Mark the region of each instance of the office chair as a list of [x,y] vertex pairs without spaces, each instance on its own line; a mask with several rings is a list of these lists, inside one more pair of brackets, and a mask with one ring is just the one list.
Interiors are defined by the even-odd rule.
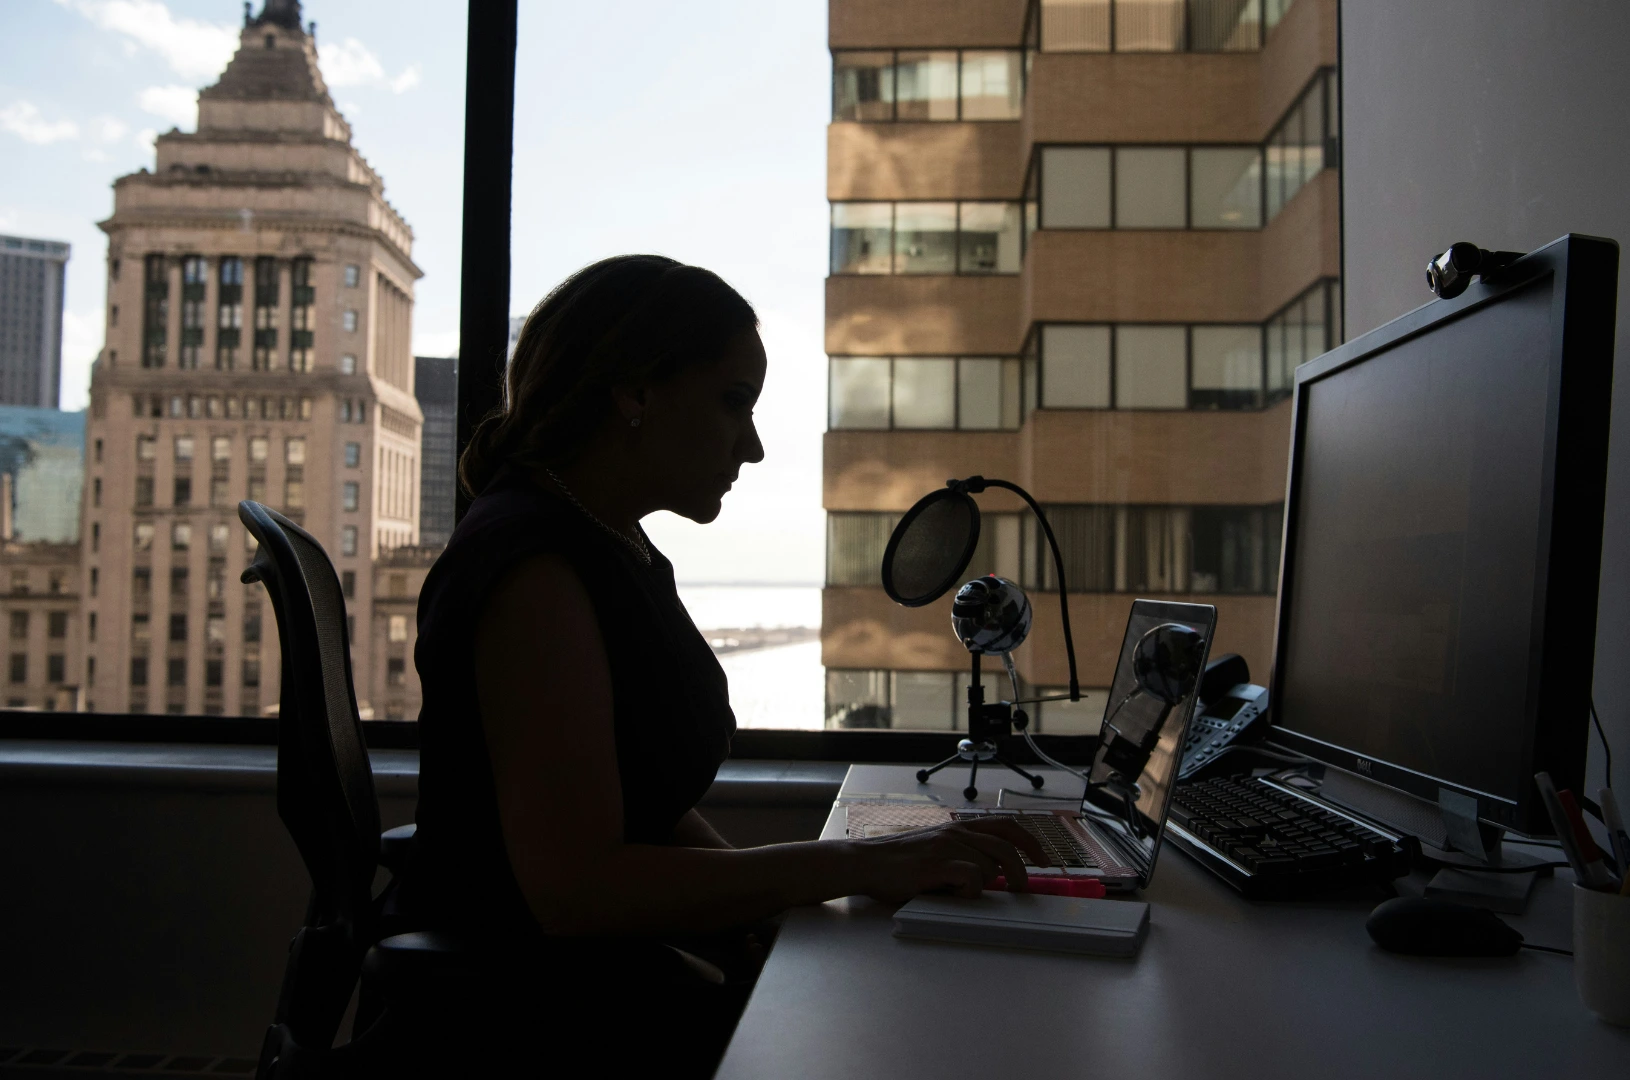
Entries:
[[344,599],[336,573],[320,544],[304,529],[256,501],[239,504],[239,517],[260,546],[241,579],[266,585],[279,632],[281,663],[277,796],[278,812],[299,851],[313,885],[305,920],[292,941],[277,1008],[262,1049],[256,1080],[365,1075],[394,1040],[388,1014],[393,987],[411,988],[416,979],[456,977],[462,969],[458,945],[443,935],[410,932],[390,941],[369,967],[352,1039],[340,1048],[333,1046],[370,949],[387,936],[410,928],[388,910],[389,888],[377,901],[371,890],[380,864],[399,875],[413,855],[413,825],[381,833],[378,804],[354,694]]

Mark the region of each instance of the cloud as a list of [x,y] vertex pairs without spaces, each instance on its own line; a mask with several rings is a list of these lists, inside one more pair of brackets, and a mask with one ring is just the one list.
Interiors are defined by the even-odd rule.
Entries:
[[155,51],[177,75],[186,78],[205,78],[218,75],[231,58],[238,44],[238,31],[231,24],[217,24],[173,15],[165,4],[156,0],[55,0],[58,4],[79,13],[101,29],[123,35],[127,52],[138,46]]
[[116,142],[123,138],[129,131],[128,125],[122,121],[115,118],[105,116],[97,119],[97,137],[104,142]]
[[401,94],[415,86],[420,82],[421,72],[419,65],[411,65],[388,83],[394,93]]
[[83,159],[90,162],[101,163],[111,160],[108,154],[98,148],[93,147],[84,150],[82,155]]
[[36,106],[26,101],[17,101],[0,109],[0,128],[17,136],[27,142],[39,145],[78,138],[79,130],[76,124],[69,120],[46,121]]
[[135,135],[135,142],[140,146],[148,150],[154,150],[156,139],[158,132],[152,128],[143,128]]
[[393,78],[387,78],[384,67],[377,55],[358,39],[349,37],[333,45],[324,45],[319,48],[319,65],[325,82],[332,88],[387,85],[394,93],[401,94],[418,84],[421,78],[421,68],[417,65],[411,65]]
[[60,388],[60,407],[66,410],[84,408],[88,400],[90,366],[100,350],[105,336],[100,312],[93,310],[76,310],[68,307],[63,313],[62,370]]
[[192,127],[196,125],[198,92],[194,89],[178,85],[148,87],[140,93],[139,102],[143,110],[168,121],[178,127]]

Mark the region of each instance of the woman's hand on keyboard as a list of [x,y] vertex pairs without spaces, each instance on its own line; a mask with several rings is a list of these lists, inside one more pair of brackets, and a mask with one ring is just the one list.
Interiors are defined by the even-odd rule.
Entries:
[[944,890],[965,897],[977,896],[991,879],[1004,875],[1012,888],[1023,891],[1027,882],[1024,854],[1028,854],[1033,865],[1044,866],[1052,864],[1034,837],[1013,821],[995,817],[959,822],[877,838],[852,841],[864,894],[884,902],[903,902],[921,893]]

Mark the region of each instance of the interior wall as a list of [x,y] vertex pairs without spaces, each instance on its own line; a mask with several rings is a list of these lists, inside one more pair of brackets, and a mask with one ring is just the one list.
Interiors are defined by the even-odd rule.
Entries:
[[[1423,279],[1426,261],[1454,241],[1471,241],[1484,248],[1527,251],[1573,231],[1630,242],[1630,70],[1623,58],[1630,37],[1630,4],[1585,0],[1365,0],[1341,5],[1345,329],[1350,339],[1432,299]],[[1630,367],[1615,382],[1594,685],[1595,701],[1619,757],[1615,777],[1630,782],[1630,572],[1630,373]],[[1621,263],[1617,361],[1625,359],[1630,268]],[[1605,778],[1600,743],[1592,736],[1587,785],[1593,794]]]

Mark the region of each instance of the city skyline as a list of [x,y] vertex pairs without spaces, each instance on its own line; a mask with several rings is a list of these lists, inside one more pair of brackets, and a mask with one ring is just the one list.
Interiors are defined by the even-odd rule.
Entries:
[[[825,529],[819,503],[819,436],[825,425],[820,289],[826,254],[826,209],[821,182],[827,112],[824,4],[754,6],[743,0],[685,14],[656,3],[616,2],[582,10],[522,6],[518,71],[512,312],[523,315],[556,282],[583,264],[622,250],[655,250],[717,270],[760,309],[773,368],[758,412],[770,457],[746,472],[719,520],[706,529],[663,513],[646,527],[688,582],[819,582]],[[94,224],[108,215],[111,179],[152,163],[151,137],[175,124],[187,132],[195,122],[189,98],[224,65],[242,8],[219,0],[39,0],[0,12],[0,32],[39,44],[0,77],[0,139],[18,166],[0,185],[0,230],[58,237],[73,244],[64,331],[63,408],[82,408],[90,360],[102,344],[102,238]],[[316,21],[319,64],[371,165],[391,178],[391,203],[415,223],[415,258],[426,271],[415,305],[414,354],[445,357],[456,350],[463,81],[463,12],[435,4],[305,3],[304,19]],[[652,29],[627,43],[614,30],[631,23]],[[425,133],[452,149],[427,151]]]

